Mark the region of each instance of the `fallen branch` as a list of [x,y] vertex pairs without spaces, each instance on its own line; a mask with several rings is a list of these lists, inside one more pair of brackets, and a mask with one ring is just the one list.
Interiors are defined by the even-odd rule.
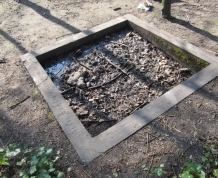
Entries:
[[106,59],[108,63],[109,63],[122,72],[126,75],[128,76],[128,74],[122,69],[111,61],[105,57],[104,56],[105,61]]
[[145,101],[145,102],[141,104],[130,113],[130,116],[132,114],[139,109],[148,103],[148,101]]
[[162,140],[158,137],[161,135],[156,136],[153,134],[149,132],[150,135],[159,140]]
[[75,88],[76,87],[71,87],[59,93],[64,94],[71,90]]
[[28,96],[19,102],[9,107],[11,110],[15,108],[20,104],[27,100],[27,99],[31,97],[29,96]]
[[93,69],[91,69],[85,65],[81,63],[78,59],[75,58],[77,57],[73,57],[73,61],[74,60],[80,64],[82,66],[88,70],[91,71]]
[[82,92],[82,90],[76,87],[71,87],[59,93],[64,94],[72,89],[75,89],[79,91],[80,92]]
[[118,77],[122,75],[122,73],[118,73],[120,74],[117,74],[114,78],[109,81],[105,82],[102,84],[95,86],[87,88],[89,89],[95,89],[103,86],[112,82],[118,78]]
[[[95,89],[103,86],[112,82],[122,75],[122,72],[118,74],[113,78],[109,81],[105,82],[102,84],[95,86],[87,88],[89,89]],[[130,67],[127,71],[131,70],[133,67]]]

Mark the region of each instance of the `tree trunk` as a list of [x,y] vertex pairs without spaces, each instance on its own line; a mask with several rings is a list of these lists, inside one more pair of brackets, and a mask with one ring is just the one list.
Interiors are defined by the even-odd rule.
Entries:
[[162,12],[162,16],[165,18],[170,18],[171,16],[171,0],[162,0],[163,6]]

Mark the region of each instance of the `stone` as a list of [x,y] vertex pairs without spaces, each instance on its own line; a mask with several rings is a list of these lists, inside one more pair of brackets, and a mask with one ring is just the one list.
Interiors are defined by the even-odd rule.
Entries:
[[184,72],[188,72],[191,71],[187,68],[182,68],[178,70],[182,73]]
[[84,82],[84,77],[80,77],[77,82],[77,86],[80,88],[85,88],[86,86],[86,84]]
[[87,87],[90,87],[92,85],[90,84],[92,83],[88,82],[86,83]]
[[74,73],[72,73],[72,75],[68,78],[67,83],[72,85],[79,80],[79,78],[83,77],[83,83],[84,81],[84,77],[86,74],[87,73],[86,69],[81,68],[81,69]]
[[165,71],[165,75],[166,73],[169,77],[171,73],[171,70],[167,68]]
[[76,112],[77,115],[80,116],[84,116],[89,114],[89,111],[87,107],[80,107]]

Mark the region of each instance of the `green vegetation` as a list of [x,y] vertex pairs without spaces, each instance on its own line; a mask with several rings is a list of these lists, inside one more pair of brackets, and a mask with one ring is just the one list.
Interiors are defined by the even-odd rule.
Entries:
[[[180,171],[179,175],[174,175],[173,178],[218,178],[218,150],[208,146],[203,146],[205,150],[202,156],[201,157],[201,161],[197,162],[191,161],[193,162],[188,161],[184,161],[185,159],[184,155],[181,155],[180,158],[182,158],[182,162],[181,173]],[[154,176],[157,177],[166,176],[169,172],[165,170],[164,171],[164,166],[162,163],[159,167],[155,167],[150,170],[144,163],[141,167],[141,170],[144,171],[149,171],[149,174]],[[137,174],[140,172],[134,172]]]
[[158,167],[156,167],[152,169],[152,174],[156,175],[157,176],[161,176],[167,173],[167,172],[163,170],[162,166]]
[[59,178],[63,177],[63,173],[55,168],[54,164],[59,158],[60,151],[59,151],[54,155],[52,157],[53,149],[44,147],[41,147],[37,149],[24,149],[24,147],[23,146],[19,146],[15,144],[10,144],[8,147],[4,148],[0,148],[0,167],[5,168],[3,173],[1,172],[0,174],[4,174],[2,178],[6,178],[7,171],[7,167],[13,166],[12,167],[16,166],[19,170],[19,176],[22,178],[54,178]]
[[184,50],[168,42],[160,37],[155,35],[151,33],[151,37],[150,38],[153,43],[169,55],[181,63],[187,66],[194,71],[197,72],[201,70],[209,65],[209,63],[199,58]]
[[201,70],[207,66],[209,65],[209,63],[197,57],[192,55],[187,52],[185,52],[181,49],[177,47],[173,47],[172,50],[174,57],[175,55],[177,59],[181,60],[181,62],[185,64],[195,71],[197,72]]
[[217,150],[211,147],[205,146],[205,153],[202,155],[200,163],[196,162],[186,162],[183,169],[182,173],[180,174],[179,175],[180,178],[218,178],[218,159]]

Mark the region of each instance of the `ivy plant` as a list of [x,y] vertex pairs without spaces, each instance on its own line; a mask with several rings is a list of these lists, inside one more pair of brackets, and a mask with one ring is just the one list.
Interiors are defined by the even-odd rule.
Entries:
[[19,176],[22,178],[54,178],[59,178],[63,177],[63,173],[55,168],[55,163],[59,158],[60,151],[57,151],[56,154],[53,154],[53,148],[41,147],[37,149],[25,149],[22,147],[15,144],[12,144],[5,148],[1,148],[0,146],[0,165],[7,166],[9,166],[15,162],[16,164],[20,169]]

